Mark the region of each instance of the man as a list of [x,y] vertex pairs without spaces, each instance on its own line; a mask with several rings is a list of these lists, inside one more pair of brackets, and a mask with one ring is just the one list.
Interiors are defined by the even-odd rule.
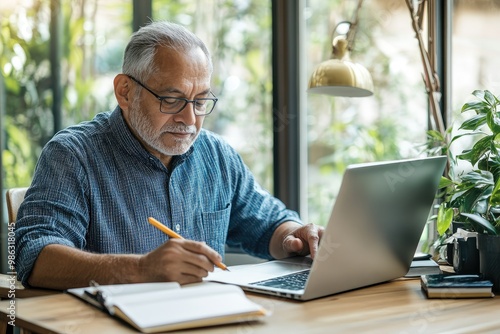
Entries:
[[[225,244],[240,246],[250,254],[264,258],[282,258],[295,255],[315,254],[323,229],[311,224],[302,226],[296,213],[286,209],[282,203],[261,189],[236,152],[216,135],[202,129],[204,117],[212,111],[217,101],[211,90],[212,63],[209,52],[201,40],[181,26],[165,22],[154,22],[134,34],[125,51],[122,72],[114,78],[114,89],[118,106],[113,112],[98,114],[94,119],[59,132],[45,147],[40,157],[31,186],[19,211],[16,226],[17,269],[19,278],[25,285],[61,289],[88,285],[91,279],[103,284],[161,281],[176,281],[183,284],[201,281],[222,259]],[[147,217],[155,217],[186,239],[171,239],[147,223]]]

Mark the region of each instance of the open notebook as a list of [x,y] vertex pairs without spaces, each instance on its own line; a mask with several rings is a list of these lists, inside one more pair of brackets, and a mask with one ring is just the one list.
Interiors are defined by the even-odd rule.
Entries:
[[255,320],[264,317],[269,313],[259,305],[249,300],[239,287],[214,283],[204,283],[181,286],[177,283],[151,283],[108,285],[104,286],[69,289],[66,292],[102,309],[110,314],[123,320],[142,332],[147,333],[153,333],[171,331],[184,329]]

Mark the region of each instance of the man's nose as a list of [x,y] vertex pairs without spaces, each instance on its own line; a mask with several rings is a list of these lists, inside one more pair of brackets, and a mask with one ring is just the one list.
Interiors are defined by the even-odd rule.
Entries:
[[196,117],[195,113],[194,106],[195,101],[191,102],[191,101],[186,104],[186,105],[179,113],[175,114],[175,121],[180,122],[181,122],[186,125],[191,125],[195,124],[197,115]]

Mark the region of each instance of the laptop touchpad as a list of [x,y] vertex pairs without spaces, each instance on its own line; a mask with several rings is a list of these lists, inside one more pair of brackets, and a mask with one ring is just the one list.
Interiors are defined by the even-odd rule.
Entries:
[[311,268],[312,259],[308,258],[289,258],[289,259],[269,261],[255,265],[250,265],[234,266],[230,267],[231,272],[223,271],[217,271],[210,274],[208,280],[239,284],[243,284],[263,280],[296,272]]

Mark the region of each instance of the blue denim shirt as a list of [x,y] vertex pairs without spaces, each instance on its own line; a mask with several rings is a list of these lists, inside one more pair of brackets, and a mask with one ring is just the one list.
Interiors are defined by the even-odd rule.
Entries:
[[152,216],[188,239],[203,241],[223,256],[225,244],[242,247],[249,254],[263,258],[270,258],[269,243],[275,228],[281,223],[288,220],[300,222],[297,213],[286,209],[282,203],[260,187],[238,154],[218,136],[204,129],[188,152],[174,157],[169,170],[154,156],[147,151],[133,135],[124,121],[121,111],[118,107],[112,112],[98,114],[93,120],[62,130],[44,147],[36,168],[32,183],[20,208],[16,225],[16,268],[19,279],[26,284],[38,254],[47,244],[61,244],[96,253],[147,253],[168,240],[167,236],[148,223],[147,218]]

